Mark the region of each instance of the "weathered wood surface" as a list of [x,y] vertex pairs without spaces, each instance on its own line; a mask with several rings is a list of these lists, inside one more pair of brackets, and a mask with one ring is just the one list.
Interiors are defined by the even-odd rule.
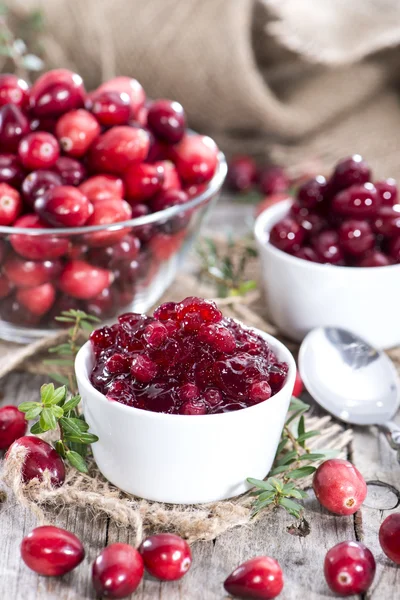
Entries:
[[[243,560],[262,554],[272,555],[281,563],[285,576],[285,586],[280,598],[284,600],[317,600],[334,597],[325,584],[322,566],[325,553],[330,547],[343,540],[362,540],[371,548],[377,560],[377,574],[372,589],[364,598],[354,596],[352,600],[395,600],[400,598],[400,568],[396,568],[380,551],[377,535],[380,523],[391,512],[397,510],[400,494],[400,466],[383,436],[370,429],[356,429],[353,442],[348,449],[348,456],[357,465],[368,481],[379,483],[370,484],[367,501],[355,518],[330,516],[311,496],[305,503],[307,517],[311,525],[311,534],[303,538],[290,535],[286,529],[294,520],[281,510],[251,526],[232,530],[212,542],[194,544],[193,550],[193,567],[181,582],[161,584],[146,577],[138,590],[132,597],[138,600],[227,600],[222,584],[225,577]],[[6,600],[87,600],[95,598],[90,581],[90,566],[97,553],[107,544],[117,541],[132,542],[129,530],[117,527],[104,519],[95,518],[90,511],[61,510],[54,518],[54,523],[75,532],[85,543],[86,559],[75,571],[60,579],[39,577],[25,567],[20,558],[19,547],[21,540],[35,525],[35,520],[28,511],[16,505],[12,497],[8,497],[0,506],[0,598]],[[0,382],[3,404],[34,400],[43,378],[26,374],[12,374]],[[235,204],[229,208],[229,223],[236,232],[245,233],[245,216],[251,214],[251,207],[242,207]],[[226,221],[226,206],[220,206],[211,223],[211,230]]]

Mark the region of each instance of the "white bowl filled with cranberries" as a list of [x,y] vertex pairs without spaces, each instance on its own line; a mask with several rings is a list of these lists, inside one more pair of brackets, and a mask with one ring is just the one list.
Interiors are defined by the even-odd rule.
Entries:
[[245,480],[250,476],[263,479],[271,468],[279,442],[295,381],[296,367],[291,353],[281,342],[259,330],[247,328],[237,321],[224,317],[214,302],[190,296],[180,302],[163,304],[155,310],[153,316],[131,313],[120,315],[116,324],[96,329],[77,355],[75,369],[86,421],[99,440],[92,448],[97,465],[106,478],[120,488],[137,496],[158,501],[185,504],[216,501],[243,493],[251,487]]
[[80,76],[64,68],[43,73],[31,87],[16,75],[0,75],[0,337],[20,342],[39,337],[58,325],[54,318],[64,310],[80,308],[106,321],[124,310],[144,311],[155,302],[175,276],[180,260],[196,234],[205,211],[218,194],[226,174],[225,158],[211,139],[187,130],[184,109],[178,102],[163,99],[149,101],[139,81],[126,77],[117,77],[100,85],[98,89],[88,93]]
[[300,341],[311,329],[321,326],[339,326],[354,332],[379,348],[389,348],[400,344],[399,310],[400,302],[400,204],[396,182],[392,179],[375,181],[367,163],[359,154],[341,161],[336,165],[330,178],[319,176],[304,183],[297,191],[295,199],[281,202],[264,211],[258,218],[255,225],[255,234],[260,252],[262,273],[270,315],[281,331],[294,340]]

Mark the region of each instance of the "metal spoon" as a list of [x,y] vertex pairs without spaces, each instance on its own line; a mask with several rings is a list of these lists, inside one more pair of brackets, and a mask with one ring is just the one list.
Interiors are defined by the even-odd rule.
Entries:
[[348,331],[333,327],[323,327],[312,330],[302,342],[299,354],[299,371],[305,385],[311,396],[326,410],[342,421],[358,425],[376,425],[384,432],[392,448],[398,451],[397,456],[400,463],[400,427],[391,420],[399,407],[400,397],[400,379],[392,362],[384,352],[374,348],[358,336]]

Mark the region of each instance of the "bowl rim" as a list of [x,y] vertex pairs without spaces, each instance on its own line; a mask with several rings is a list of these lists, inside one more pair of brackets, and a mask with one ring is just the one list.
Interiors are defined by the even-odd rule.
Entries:
[[171,207],[140,217],[106,225],[98,225],[64,228],[27,228],[7,226],[0,226],[0,234],[14,235],[45,236],[49,237],[54,235],[65,236],[69,236],[85,234],[100,231],[117,231],[129,227],[138,227],[166,220],[195,208],[200,205],[207,202],[210,198],[220,190],[225,179],[228,169],[225,155],[219,150],[217,168],[211,180],[206,183],[206,187],[200,194],[196,195],[187,202],[183,204]]
[[294,385],[296,373],[296,364],[291,352],[283,343],[273,336],[254,327],[248,327],[238,321],[244,328],[254,331],[265,339],[274,351],[277,349],[281,360],[288,363],[289,368],[286,380],[282,388],[275,394],[268,399],[257,404],[235,411],[223,413],[200,415],[180,415],[165,413],[159,413],[125,405],[115,401],[109,401],[106,396],[97,390],[90,381],[88,371],[84,366],[87,355],[92,353],[91,343],[89,339],[80,349],[75,360],[75,372],[78,384],[84,388],[85,392],[93,394],[97,397],[99,401],[113,407],[117,411],[136,417],[148,418],[154,420],[164,420],[167,422],[185,422],[190,419],[196,423],[203,422],[207,423],[216,422],[217,419],[240,418],[240,414],[244,411],[257,411],[267,403],[283,401],[282,397],[286,394],[288,388]]
[[400,263],[378,267],[361,267],[326,264],[315,263],[289,254],[272,245],[269,240],[269,233],[272,228],[271,224],[266,227],[266,223],[282,212],[282,217],[288,213],[289,209],[295,200],[289,196],[287,200],[283,200],[265,209],[257,218],[254,224],[254,235],[257,242],[266,250],[277,258],[286,262],[306,269],[319,271],[330,269],[334,269],[345,273],[356,273],[380,272],[384,269],[395,269],[400,270]]

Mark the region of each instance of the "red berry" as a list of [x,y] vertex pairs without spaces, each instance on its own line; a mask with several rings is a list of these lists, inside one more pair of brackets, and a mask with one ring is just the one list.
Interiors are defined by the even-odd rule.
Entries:
[[103,320],[111,317],[115,315],[116,305],[116,295],[115,291],[111,288],[105,288],[98,296],[91,298],[86,302],[85,307],[85,312]]
[[97,593],[103,597],[117,599],[127,597],[136,590],[142,579],[144,572],[143,560],[138,551],[130,545],[122,543],[115,543],[106,547],[94,561],[92,569],[92,579],[94,587]]
[[341,248],[346,252],[354,256],[358,256],[362,255],[375,246],[375,237],[369,224],[367,221],[359,220],[349,220],[343,222],[339,229],[339,240]]
[[29,121],[18,107],[11,104],[6,104],[0,108],[0,144],[2,151],[9,152],[17,152],[20,140],[30,132]]
[[324,564],[324,574],[329,587],[334,592],[342,596],[350,596],[354,594],[362,594],[366,592],[372,584],[375,574],[376,566],[374,557],[369,549],[359,542],[350,541],[352,542],[342,542],[336,545],[327,552]]
[[7,259],[3,267],[4,272],[11,282],[18,287],[25,288],[30,288],[38,286],[53,280],[57,276],[61,269],[61,265],[59,261],[55,260],[36,261],[26,260],[20,257],[11,254]]
[[388,237],[392,237],[400,234],[400,204],[396,204],[392,206],[383,206],[378,210],[377,215],[374,221],[374,228],[377,233]]
[[104,267],[118,267],[120,261],[126,262],[127,261],[131,261],[137,258],[138,256],[141,244],[138,238],[130,234],[128,234],[115,244],[99,248],[92,248],[89,252],[89,260],[94,264]]
[[367,493],[367,487],[364,478],[355,466],[348,461],[341,459],[330,459],[320,465],[314,475],[313,482],[313,488],[317,498],[321,505],[334,514],[345,515],[350,515],[355,513],[360,507],[364,501]]
[[119,126],[113,128],[102,134],[92,146],[89,153],[89,160],[91,168],[95,171],[109,173],[118,175],[123,174],[132,163],[143,162],[147,155],[149,147],[149,134],[143,129],[124,126]]
[[312,245],[317,254],[319,261],[323,263],[334,264],[342,264],[344,257],[339,242],[339,234],[334,230],[328,230],[320,232],[312,241]]
[[20,185],[24,177],[24,172],[22,166],[16,155],[11,154],[3,153],[0,156],[0,183],[7,183],[12,186],[17,187]]
[[287,192],[290,185],[290,182],[283,168],[278,166],[271,166],[263,169],[259,174],[259,188],[262,193],[267,195],[280,193]]
[[7,226],[12,225],[22,211],[23,207],[21,197],[17,190],[13,188],[6,183],[0,183],[0,225]]
[[226,591],[234,596],[264,600],[269,600],[275,598],[281,593],[284,584],[282,570],[279,564],[275,559],[265,556],[260,556],[247,561],[235,569],[224,582],[224,587]]
[[28,214],[19,218],[14,224],[14,228],[18,227],[26,229],[34,228],[43,229],[49,229],[49,235],[40,235],[36,236],[16,233],[10,236],[10,242],[15,251],[25,258],[35,260],[51,260],[63,256],[68,252],[70,245],[68,238],[64,237],[58,237],[51,234],[49,226],[41,221],[37,215]]
[[296,370],[296,376],[293,390],[292,395],[298,398],[300,397],[303,391],[304,387],[300,374],[298,370]]
[[38,197],[35,201],[35,210],[45,222],[56,227],[82,227],[93,213],[93,206],[83,194],[76,188],[72,186],[58,186],[50,189],[44,194]]
[[153,380],[157,373],[157,365],[148,357],[144,355],[136,355],[132,358],[130,370],[132,376],[139,382],[143,383],[147,383]]
[[339,162],[336,167],[332,179],[332,185],[336,191],[338,191],[356,184],[363,184],[371,181],[371,171],[367,163],[360,155],[356,154]]
[[229,163],[229,167],[227,177],[227,185],[231,190],[240,192],[247,191],[252,188],[257,176],[257,167],[255,161],[251,157],[244,155],[234,156]]
[[379,541],[382,549],[389,559],[399,565],[400,565],[400,513],[395,513],[386,517],[386,518],[381,525],[379,531]]
[[56,291],[54,287],[51,283],[46,283],[36,287],[26,289],[22,288],[17,291],[16,298],[19,303],[34,315],[41,316],[47,313],[51,308],[55,301],[56,295]]
[[173,158],[180,178],[188,184],[195,183],[202,183],[210,180],[213,176],[217,168],[218,162],[218,148],[213,140],[207,136],[197,135],[185,135],[181,141],[173,147]]
[[69,572],[78,566],[82,561],[85,555],[85,551],[81,542],[75,535],[68,531],[54,526],[42,526],[34,529],[22,540],[21,547],[21,555],[23,560],[28,567],[40,575],[49,576],[60,576]]
[[62,150],[68,155],[75,157],[82,157],[88,150],[91,145],[97,138],[101,132],[99,124],[93,115],[87,111],[79,108],[78,110],[69,112],[61,116],[56,125],[55,132]]
[[13,74],[0,74],[0,106],[10,103],[24,109],[28,101],[29,87],[26,81]]
[[388,179],[379,181],[374,184],[381,201],[381,206],[392,206],[397,204],[398,192],[396,179],[388,178]]
[[[92,214],[86,223],[87,226],[102,225],[109,225],[125,221],[130,219],[132,214],[131,208],[127,202],[123,200],[116,199],[112,200],[104,200],[95,204]],[[127,232],[127,228],[122,228],[115,231],[109,231],[105,230],[86,234],[85,239],[90,246],[95,247],[114,244],[126,236]]]
[[302,184],[297,193],[298,202],[300,206],[309,209],[314,209],[319,207],[323,203],[325,193],[326,195],[328,185],[324,176],[317,176],[314,178],[309,180]]
[[294,250],[302,244],[305,236],[304,231],[296,221],[290,217],[286,217],[278,222],[272,229],[270,233],[270,243],[280,249],[286,252],[289,251]]
[[81,260],[73,260],[67,264],[59,279],[59,287],[64,293],[75,298],[84,299],[89,299],[98,296],[103,290],[111,285],[112,281],[112,273],[107,270],[93,266]]
[[162,160],[154,164],[163,167],[164,171],[164,178],[162,184],[162,190],[166,191],[170,189],[174,189],[178,190],[182,189],[182,185],[179,176],[178,172],[175,166],[171,161],[167,160]]
[[236,348],[236,341],[234,335],[225,327],[217,323],[208,324],[202,325],[199,330],[199,340],[209,345],[216,350],[225,353],[232,353]]
[[22,164],[26,168],[31,170],[51,167],[56,164],[56,162],[59,156],[59,146],[57,140],[52,134],[44,132],[35,132],[37,133],[32,133],[23,138],[19,145],[18,153]]
[[[373,250],[365,256],[356,266],[363,267],[376,267],[387,266],[393,264],[393,260],[385,254],[377,250]],[[399,262],[400,260],[400,253],[399,255]]]
[[17,439],[25,435],[27,427],[27,422],[23,413],[15,406],[8,405],[0,408],[0,450],[5,450]]
[[147,124],[149,128],[156,137],[168,143],[173,144],[177,143],[182,139],[185,132],[186,124],[186,119],[184,110],[181,104],[175,101],[160,99],[153,102],[149,108],[147,118]]
[[62,185],[61,177],[52,171],[46,170],[38,170],[32,172],[26,177],[22,183],[21,191],[22,191],[24,198],[31,208],[32,208],[37,197],[41,196],[51,188]]
[[106,127],[111,127],[119,125],[127,125],[131,117],[131,100],[129,94],[123,91],[109,91],[105,90],[101,91],[97,90],[88,96],[85,103],[87,110],[91,112],[100,124]]
[[0,275],[0,299],[2,299],[8,297],[13,289],[13,286],[6,276],[2,275]]
[[303,246],[303,247],[293,252],[293,255],[297,257],[307,261],[319,263],[321,261],[320,260],[316,252],[311,247],[307,246]]
[[86,170],[82,163],[70,157],[62,156],[58,158],[53,169],[61,178],[64,185],[78,186],[86,177]]
[[389,254],[391,258],[393,258],[396,263],[400,263],[400,235],[398,235],[390,240],[389,247]]
[[264,380],[265,381],[257,381],[251,384],[249,391],[249,400],[254,404],[265,401],[271,397],[272,391],[268,381]]
[[373,184],[369,183],[354,185],[340,192],[333,197],[332,204],[332,210],[341,215],[357,219],[374,217],[377,213],[380,203],[380,198]]
[[178,580],[182,578],[190,568],[192,561],[191,551],[187,542],[177,535],[169,534],[158,534],[146,538],[139,547],[139,551],[143,559],[144,565],[147,572],[158,579],[168,581]]
[[129,201],[133,203],[140,202],[152,198],[155,194],[161,190],[164,179],[164,169],[161,164],[157,164],[139,163],[130,166],[124,175],[124,180],[126,192],[126,196]]
[[12,449],[20,447],[25,448],[27,452],[22,465],[22,478],[24,482],[28,482],[37,477],[41,482],[47,470],[50,474],[50,480],[52,485],[56,487],[60,486],[64,483],[65,477],[65,467],[61,458],[55,450],[46,442],[34,436],[24,436],[16,440],[10,447],[6,455],[6,460]]
[[119,76],[108,81],[100,85],[96,92],[109,91],[123,92],[128,94],[130,98],[131,112],[132,118],[137,119],[145,103],[146,99],[145,93],[140,83],[135,79],[124,76]]
[[55,117],[72,110],[82,107],[85,93],[82,78],[77,74],[65,69],[55,69],[45,73],[38,78],[30,90],[30,107],[34,115],[41,117]]
[[122,199],[124,198],[124,184],[121,178],[111,175],[96,175],[88,179],[80,184],[79,188],[82,193],[87,196],[88,200],[94,204],[99,201],[107,200]]

